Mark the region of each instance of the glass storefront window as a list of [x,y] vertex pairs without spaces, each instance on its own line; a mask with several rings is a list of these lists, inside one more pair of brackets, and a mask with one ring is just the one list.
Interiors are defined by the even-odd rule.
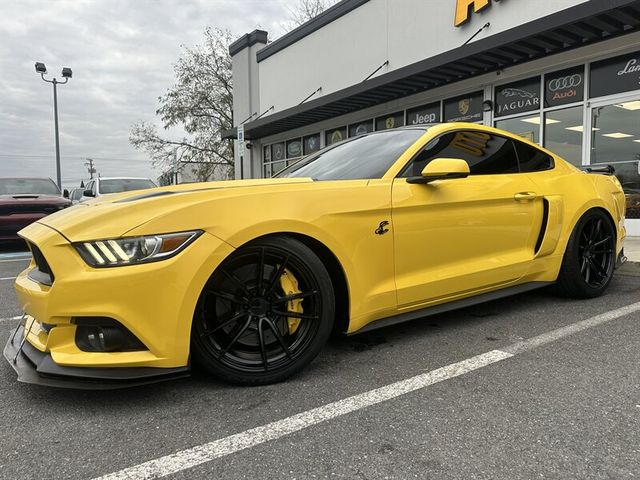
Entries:
[[574,107],[545,113],[545,147],[562,158],[576,166],[581,166],[582,162],[583,120],[583,106]]
[[533,116],[528,116],[496,121],[495,124],[496,128],[502,129],[511,132],[528,140],[540,144],[540,115],[537,114]]
[[640,101],[627,101],[609,105],[591,108],[592,126],[591,164],[612,164],[616,170],[616,175],[621,183],[627,197],[627,219],[640,219],[640,174],[639,170],[640,152]]

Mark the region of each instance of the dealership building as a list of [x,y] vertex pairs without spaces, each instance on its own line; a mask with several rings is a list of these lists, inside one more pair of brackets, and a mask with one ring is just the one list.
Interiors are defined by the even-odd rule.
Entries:
[[347,138],[377,130],[415,124],[460,121],[481,123],[508,130],[546,147],[577,166],[611,164],[628,194],[627,226],[631,235],[640,235],[640,0],[342,0],[319,16],[271,43],[266,32],[257,30],[240,38],[229,47],[233,62],[234,109],[234,129],[224,133],[228,137],[245,136],[236,149],[236,178],[269,177],[300,157]]

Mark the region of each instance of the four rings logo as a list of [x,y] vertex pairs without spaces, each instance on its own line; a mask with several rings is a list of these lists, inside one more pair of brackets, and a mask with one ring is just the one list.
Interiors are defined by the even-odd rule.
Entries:
[[550,91],[555,92],[572,88],[576,88],[581,85],[583,80],[582,75],[578,74],[562,77],[555,79],[553,79],[549,82],[548,87]]

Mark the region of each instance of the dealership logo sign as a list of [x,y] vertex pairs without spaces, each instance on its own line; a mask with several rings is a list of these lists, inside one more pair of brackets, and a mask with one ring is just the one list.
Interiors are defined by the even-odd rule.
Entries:
[[521,89],[513,88],[509,88],[502,90],[502,94],[506,97],[515,97],[515,96],[523,98],[535,98],[535,95],[531,93]]
[[471,15],[471,11],[477,13],[483,10],[491,5],[491,0],[457,0],[456,7],[455,20],[454,25],[458,27],[469,21]]
[[510,100],[503,103],[499,102],[498,105],[498,114],[502,115],[530,110],[539,107],[540,103],[540,97],[532,93],[522,89],[514,88],[505,88],[500,92],[502,96]]
[[547,87],[553,94],[550,100],[556,101],[575,97],[579,95],[578,89],[577,88],[583,84],[583,76],[579,74],[575,74],[550,80]]
[[[632,74],[640,74],[640,62],[636,59],[632,59],[627,62],[627,63],[624,69],[620,70],[617,75],[622,76]],[[640,85],[640,80],[639,83]]]
[[549,88],[552,92],[556,92],[560,90],[563,90],[571,88],[576,88],[582,84],[582,75],[576,74],[575,75],[567,76],[554,79],[549,82]]
[[469,112],[471,101],[470,99],[463,99],[458,102],[458,110],[461,115],[465,115]]

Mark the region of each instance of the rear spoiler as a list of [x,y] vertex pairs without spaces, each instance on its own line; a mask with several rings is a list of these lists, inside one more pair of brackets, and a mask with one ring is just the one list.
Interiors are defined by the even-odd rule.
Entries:
[[615,173],[615,168],[611,165],[604,165],[602,166],[595,166],[584,167],[583,170],[587,173],[594,173],[608,175],[614,175]]

